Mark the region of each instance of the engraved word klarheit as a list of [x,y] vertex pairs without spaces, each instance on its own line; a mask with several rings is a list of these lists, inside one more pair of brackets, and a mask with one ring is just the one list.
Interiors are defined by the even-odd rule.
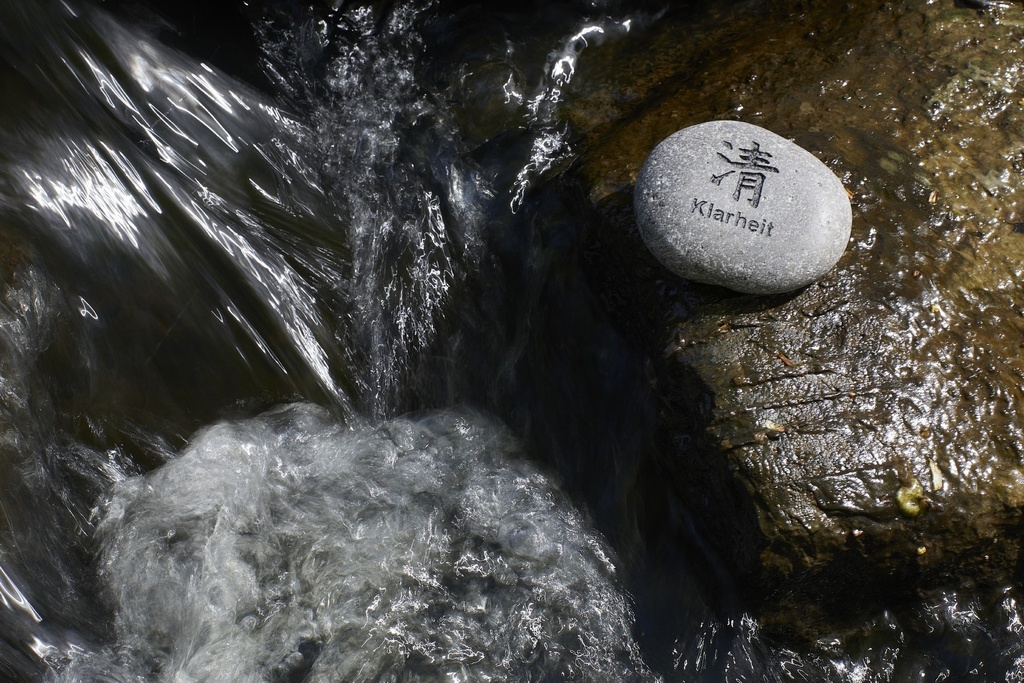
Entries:
[[731,224],[766,237],[771,237],[774,226],[772,222],[763,219],[758,220],[744,216],[742,212],[727,212],[720,208],[716,209],[714,203],[707,200],[699,200],[695,197],[692,204],[691,213],[695,213],[709,220],[716,221],[727,225]]

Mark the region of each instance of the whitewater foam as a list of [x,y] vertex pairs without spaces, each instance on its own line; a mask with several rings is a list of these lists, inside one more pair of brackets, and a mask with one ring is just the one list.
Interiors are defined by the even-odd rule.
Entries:
[[64,680],[103,676],[116,680],[504,681],[551,680],[627,681],[653,679],[633,641],[631,608],[616,582],[610,550],[545,474],[522,458],[514,438],[501,426],[469,411],[450,411],[349,431],[315,406],[297,403],[246,421],[220,423],[201,432],[181,455],[153,473],[119,482],[100,511],[101,580],[116,617],[117,642],[105,651],[78,655],[63,673]]

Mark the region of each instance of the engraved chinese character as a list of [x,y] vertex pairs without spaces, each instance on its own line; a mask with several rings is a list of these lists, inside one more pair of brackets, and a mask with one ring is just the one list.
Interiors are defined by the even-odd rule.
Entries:
[[[761,149],[758,142],[753,141],[750,148],[739,148],[738,160],[734,160],[719,151],[717,155],[731,165],[739,168],[736,187],[733,197],[738,202],[744,193],[749,193],[748,202],[752,207],[757,208],[760,202],[766,176],[765,172],[779,173],[779,169],[770,165],[772,154]],[[719,186],[725,178],[737,172],[736,170],[730,170],[720,174],[711,176],[711,181]],[[734,145],[727,141],[722,142],[730,150],[734,149]]]

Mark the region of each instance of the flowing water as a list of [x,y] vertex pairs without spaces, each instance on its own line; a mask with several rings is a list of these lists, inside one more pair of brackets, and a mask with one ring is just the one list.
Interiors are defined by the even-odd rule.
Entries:
[[583,199],[561,175],[574,159],[574,134],[559,114],[579,60],[603,41],[623,40],[659,14],[600,2],[538,6],[518,12],[425,2],[359,4],[245,3],[202,26],[173,24],[176,16],[204,16],[201,5],[165,6],[169,20],[140,4],[6,0],[0,4],[0,276],[0,677],[12,680],[308,680],[585,681],[938,680],[972,672],[977,680],[1019,680],[1021,615],[1011,592],[987,604],[949,593],[922,606],[912,629],[883,614],[854,642],[824,641],[803,652],[765,643],[660,477],[653,446],[655,416],[642,358],[613,332],[577,268]]

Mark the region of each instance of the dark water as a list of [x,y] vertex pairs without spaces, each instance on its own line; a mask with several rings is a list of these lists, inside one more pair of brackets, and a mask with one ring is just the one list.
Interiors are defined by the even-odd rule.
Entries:
[[659,18],[659,8],[571,2],[509,10],[436,3],[318,4],[256,2],[218,5],[8,1],[0,5],[0,224],[3,285],[0,331],[0,676],[13,680],[707,680],[1021,680],[1019,609],[1010,593],[987,600],[940,594],[919,608],[910,627],[883,613],[858,634],[797,649],[765,642],[663,481],[654,444],[655,414],[643,358],[613,331],[581,275],[579,247],[589,211],[571,171],[577,137],[562,115],[578,62],[603,45],[628,44]]

